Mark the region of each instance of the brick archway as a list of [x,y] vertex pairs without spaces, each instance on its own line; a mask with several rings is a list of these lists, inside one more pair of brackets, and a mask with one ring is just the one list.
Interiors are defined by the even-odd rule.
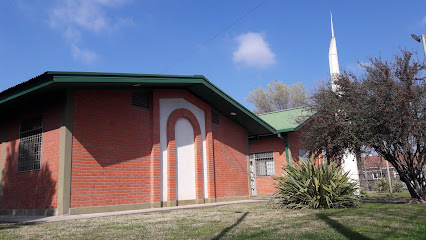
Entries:
[[167,123],[167,160],[168,168],[167,176],[168,181],[167,185],[168,191],[168,201],[174,201],[177,199],[176,184],[176,157],[175,134],[175,126],[178,119],[182,118],[186,118],[191,124],[193,128],[194,132],[195,173],[196,199],[200,199],[204,198],[203,193],[203,167],[202,150],[201,131],[200,126],[197,119],[193,113],[187,109],[183,108],[179,108],[172,112],[169,117]]

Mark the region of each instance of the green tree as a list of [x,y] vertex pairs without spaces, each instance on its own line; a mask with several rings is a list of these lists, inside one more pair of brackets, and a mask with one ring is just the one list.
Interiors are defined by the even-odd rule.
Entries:
[[313,98],[314,104],[309,106],[309,112],[314,113],[306,127],[304,142],[305,147],[313,154],[325,151],[328,161],[338,161],[346,150],[356,152],[362,147],[371,148],[396,168],[401,180],[406,184],[413,199],[426,200],[426,180],[424,172],[426,161],[425,145],[426,135],[426,90],[425,75],[426,65],[414,58],[411,52],[403,50],[390,61],[385,61],[380,58],[370,58],[370,64],[361,66],[366,70],[360,78],[346,72],[338,77],[337,82],[338,90],[334,93],[329,86],[323,85],[316,89]]
[[249,94],[246,100],[251,103],[255,106],[254,112],[258,114],[263,113],[270,112],[292,108],[306,105],[308,101],[307,92],[305,86],[300,82],[299,82],[291,86],[285,84],[281,81],[274,80],[269,85],[268,83],[266,91],[261,87],[253,89]]

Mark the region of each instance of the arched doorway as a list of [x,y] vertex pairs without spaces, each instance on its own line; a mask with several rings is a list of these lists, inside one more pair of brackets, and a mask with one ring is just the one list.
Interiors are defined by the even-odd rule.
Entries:
[[178,201],[185,200],[196,199],[196,181],[195,174],[196,170],[195,165],[194,132],[192,125],[188,119],[181,117],[176,121],[175,128],[175,137],[176,159],[176,197]]

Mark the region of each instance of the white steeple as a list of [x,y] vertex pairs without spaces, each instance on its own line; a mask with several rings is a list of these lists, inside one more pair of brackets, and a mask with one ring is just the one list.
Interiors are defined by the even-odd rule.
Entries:
[[[331,31],[332,35],[330,43],[329,54],[329,58],[330,76],[332,85],[332,89],[335,93],[337,90],[337,86],[335,82],[340,74],[338,60],[337,52],[336,41],[334,34],[333,22],[331,13],[330,11],[331,23]],[[343,172],[349,172],[349,176],[352,180],[359,181],[358,168],[356,155],[346,150],[342,158]]]
[[330,43],[329,54],[329,59],[330,75],[332,83],[332,90],[335,91],[337,86],[336,87],[335,81],[337,80],[337,76],[340,74],[339,67],[337,52],[336,41],[334,34],[333,22],[332,18],[332,14],[330,11],[331,23],[331,31],[332,35]]

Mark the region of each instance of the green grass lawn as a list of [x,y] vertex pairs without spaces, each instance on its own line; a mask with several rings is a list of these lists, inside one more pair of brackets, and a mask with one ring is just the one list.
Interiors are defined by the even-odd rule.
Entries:
[[365,198],[370,199],[387,199],[391,200],[393,199],[410,200],[411,198],[410,194],[408,190],[404,190],[406,191],[398,192],[394,192],[391,196],[389,192],[383,192],[371,191],[367,191],[366,194]]
[[275,209],[270,204],[262,203],[248,203],[198,209],[168,211],[151,213],[65,221],[33,225],[0,224],[0,239],[378,239],[426,239],[426,204],[398,204],[364,203],[360,208],[352,209],[308,210],[299,210]]

